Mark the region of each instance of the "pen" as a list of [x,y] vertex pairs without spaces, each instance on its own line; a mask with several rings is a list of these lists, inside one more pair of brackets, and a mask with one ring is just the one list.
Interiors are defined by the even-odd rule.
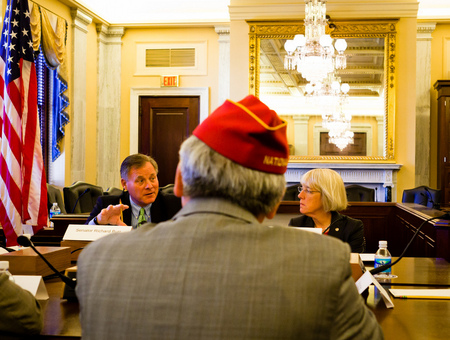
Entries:
[[399,296],[396,298],[405,299],[450,299],[450,297],[448,296],[422,296],[418,295],[418,296],[409,295],[407,296]]
[[[123,221],[123,211],[121,208],[120,217],[120,221]],[[119,200],[119,204],[122,204],[121,199]]]

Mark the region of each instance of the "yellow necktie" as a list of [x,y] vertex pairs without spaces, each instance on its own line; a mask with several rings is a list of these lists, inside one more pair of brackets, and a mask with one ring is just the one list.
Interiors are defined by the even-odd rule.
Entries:
[[146,219],[145,214],[145,210],[146,209],[142,208],[141,207],[138,219],[137,227],[139,227],[143,224],[147,222]]

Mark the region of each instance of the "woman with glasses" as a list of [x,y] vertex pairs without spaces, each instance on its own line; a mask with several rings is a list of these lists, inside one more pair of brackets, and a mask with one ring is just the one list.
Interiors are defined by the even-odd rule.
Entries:
[[299,189],[300,209],[301,216],[290,220],[289,225],[297,227],[310,227],[321,228],[323,233],[340,239],[345,242],[349,243],[352,252],[359,253],[364,252],[365,248],[364,227],[361,221],[341,214],[338,212],[346,209],[348,204],[344,183],[341,177],[336,171],[329,169],[313,169],[304,174],[301,179],[301,183],[298,188]]

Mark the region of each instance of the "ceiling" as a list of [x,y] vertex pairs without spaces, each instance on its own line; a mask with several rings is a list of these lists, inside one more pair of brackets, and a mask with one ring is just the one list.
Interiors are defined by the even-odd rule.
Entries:
[[[231,21],[228,8],[230,4],[230,0],[167,0],[163,1],[151,0],[127,0],[124,7],[124,0],[71,0],[85,6],[92,11],[111,24],[141,24],[150,23],[154,24],[181,23],[223,23]],[[450,0],[417,0],[419,4],[418,19],[450,19]],[[245,5],[249,1],[241,0],[231,0],[232,3]],[[331,2],[335,0],[327,0]]]

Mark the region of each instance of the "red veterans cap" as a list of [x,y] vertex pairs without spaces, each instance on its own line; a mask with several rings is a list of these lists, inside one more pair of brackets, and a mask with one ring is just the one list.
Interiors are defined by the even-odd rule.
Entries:
[[269,173],[282,174],[286,171],[289,153],[286,132],[287,123],[278,116],[275,111],[271,110],[255,96],[250,95],[238,102],[228,100],[218,108],[194,130],[193,134],[214,150],[229,159],[245,167]]

